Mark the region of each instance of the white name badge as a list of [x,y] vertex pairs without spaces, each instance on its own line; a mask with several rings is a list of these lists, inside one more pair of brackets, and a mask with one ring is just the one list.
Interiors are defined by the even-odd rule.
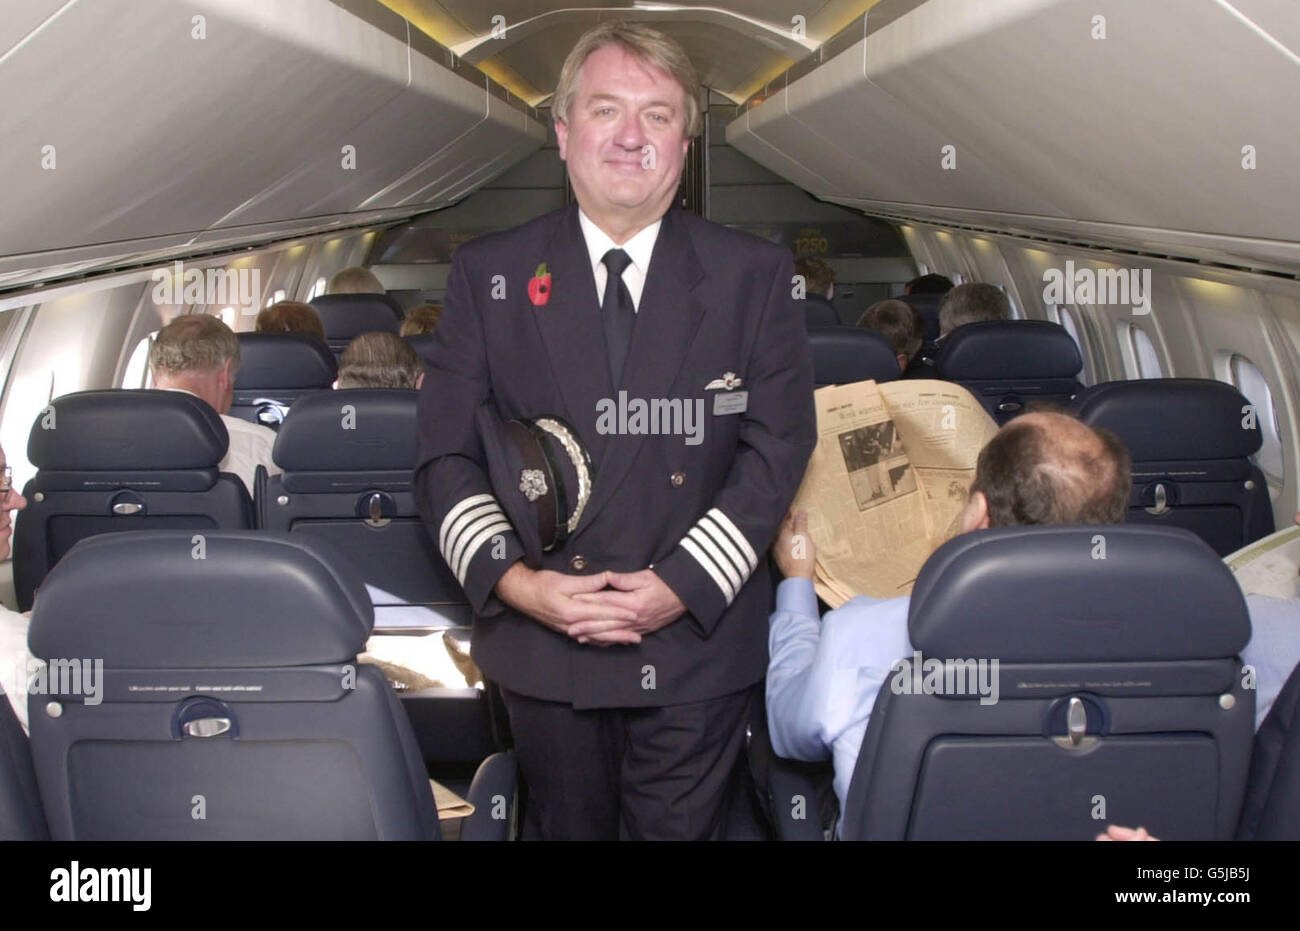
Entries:
[[748,391],[737,391],[714,394],[713,399],[713,412],[714,416],[744,413],[747,409]]

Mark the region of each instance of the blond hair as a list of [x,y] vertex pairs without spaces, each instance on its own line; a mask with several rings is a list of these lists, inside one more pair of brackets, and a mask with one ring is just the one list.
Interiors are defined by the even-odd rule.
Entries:
[[156,381],[160,375],[173,376],[188,372],[209,372],[220,368],[233,358],[235,370],[240,365],[240,347],[234,332],[217,317],[205,314],[192,314],[175,318],[155,335],[149,350],[149,365]]
[[318,312],[309,304],[293,301],[281,301],[259,312],[255,322],[255,331],[262,333],[296,332],[313,336],[323,341],[325,340],[325,331]]
[[342,269],[330,278],[326,290],[326,294],[385,293],[383,285],[373,273],[364,268],[355,266]]
[[434,303],[417,306],[407,311],[400,328],[400,336],[406,336],[433,333],[442,311],[441,305]]
[[416,380],[423,371],[423,364],[414,349],[404,339],[390,332],[378,331],[361,334],[354,338],[340,356],[338,384],[339,388],[414,388]]
[[701,86],[698,74],[682,46],[673,39],[644,24],[613,20],[601,23],[584,33],[569,53],[563,65],[552,100],[553,118],[567,123],[574,100],[582,67],[591,54],[604,47],[617,44],[644,64],[667,73],[683,90],[685,110],[685,137],[698,135],[701,121],[700,104]]

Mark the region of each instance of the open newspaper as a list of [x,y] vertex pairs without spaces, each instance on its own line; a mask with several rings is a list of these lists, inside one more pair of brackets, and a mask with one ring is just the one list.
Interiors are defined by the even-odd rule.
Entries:
[[815,394],[819,438],[793,507],[805,509],[816,554],[814,585],[820,598],[836,608],[857,594],[888,598],[909,594],[922,565],[935,548],[956,532],[956,520],[965,503],[979,452],[998,430],[996,424],[973,395],[957,384],[930,380],[904,380],[880,384],[873,381],[821,388]]
[[1227,556],[1224,561],[1234,573],[1245,595],[1258,594],[1287,599],[1296,598],[1300,592],[1298,581],[1300,569],[1300,527],[1292,526],[1258,540]]

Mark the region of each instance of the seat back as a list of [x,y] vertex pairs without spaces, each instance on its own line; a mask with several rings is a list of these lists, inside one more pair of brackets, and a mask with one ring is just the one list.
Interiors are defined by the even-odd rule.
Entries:
[[1085,423],[1113,431],[1131,452],[1133,484],[1128,515],[1129,522],[1182,527],[1199,535],[1222,557],[1274,531],[1273,511],[1265,477],[1249,458],[1260,449],[1262,439],[1257,420],[1249,415],[1249,401],[1230,385],[1209,379],[1170,378],[1099,383],[1080,392],[1071,405]]
[[817,328],[831,326],[839,326],[841,322],[833,304],[828,300],[818,295],[808,295],[804,301],[806,329],[810,330]]
[[420,357],[426,366],[431,364],[431,360],[434,343],[434,334],[430,333],[422,333],[404,337]]
[[104,390],[74,393],[55,399],[36,419],[28,439],[28,459],[39,471],[23,490],[29,506],[18,513],[15,524],[13,557],[15,590],[20,610],[30,609],[36,588],[56,562],[79,540],[100,533],[167,528],[202,530],[252,528],[254,516],[249,493],[238,476],[217,470],[229,444],[226,425],[205,401],[186,392],[158,390]]
[[9,698],[0,687],[0,841],[48,840],[49,836],[41,806],[27,738],[10,704]]
[[1300,840],[1300,667],[1296,667],[1256,734],[1247,791],[1237,836],[1237,840]]
[[961,384],[977,397],[999,424],[1003,424],[1025,410],[1026,406],[1035,401],[1065,404],[1082,388],[1076,377],[1082,369],[1082,361],[1077,345],[1064,328],[1054,323],[1036,320],[1013,320],[970,324],[956,328],[941,342],[936,361],[937,377]]
[[885,338],[875,331],[855,326],[829,326],[809,330],[808,337],[813,359],[815,387],[839,384],[848,384],[868,380],[883,382],[899,379],[900,371],[896,355]]
[[356,661],[371,631],[372,615],[364,588],[341,556],[317,541],[241,531],[206,532],[197,543],[188,531],[106,535],[79,543],[51,574],[33,613],[29,641],[32,652],[52,669],[42,691],[29,697],[32,756],[51,834],[55,840],[289,840],[436,839],[438,830],[432,794],[410,727],[380,669]]
[[1141,824],[1166,839],[1231,839],[1241,809],[1253,732],[1255,692],[1244,687],[1237,654],[1251,636],[1245,601],[1231,572],[1200,539],[1180,529],[1110,525],[1006,528],[963,534],[939,548],[921,570],[910,602],[909,633],[915,652],[894,668],[878,696],[848,792],[842,835],[848,839],[995,839],[1090,840],[1105,823]]
[[404,389],[352,389],[305,394],[295,405],[277,437],[272,457],[284,473],[271,477],[261,503],[261,525],[269,530],[327,541],[345,554],[370,591],[377,626],[455,626],[473,623],[467,599],[429,535],[417,509],[412,488],[412,471],[418,455],[417,392]]
[[899,296],[898,299],[908,304],[919,312],[925,324],[925,329],[922,336],[923,344],[933,345],[938,339],[940,334],[939,313],[939,308],[944,295],[938,294],[912,294]]
[[337,376],[337,364],[334,354],[314,336],[298,333],[241,333],[237,335],[241,350],[241,364],[236,376],[230,416],[278,429],[288,409],[299,396],[309,391],[330,388]]
[[310,303],[316,308],[324,327],[327,344],[336,356],[342,352],[351,340],[362,333],[380,331],[398,333],[403,316],[402,306],[387,294],[334,294],[317,296]]

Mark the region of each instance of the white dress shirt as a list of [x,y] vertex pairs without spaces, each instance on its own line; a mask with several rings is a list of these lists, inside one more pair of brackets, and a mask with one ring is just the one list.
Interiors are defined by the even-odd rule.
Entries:
[[[858,596],[819,618],[817,599],[811,579],[787,578],[778,585],[776,609],[769,621],[770,662],[766,683],[766,703],[772,747],[779,757],[812,762],[831,759],[834,771],[833,787],[843,816],[847,793],[878,693],[893,672],[894,663],[913,654],[908,629],[909,595],[887,600]],[[1240,653],[1241,662],[1256,669],[1256,729],[1261,725],[1289,676],[1300,661],[1300,599],[1279,599],[1250,594],[1247,598],[1252,636]]]
[[29,618],[0,605],[0,688],[8,699],[24,731],[28,731],[27,702],[27,684],[30,670],[35,668],[27,646]]
[[580,208],[579,221],[589,254],[595,279],[598,305],[603,302],[608,273],[602,258],[611,249],[623,249],[632,260],[623,273],[622,278],[629,291],[635,310],[639,309],[639,303],[644,287],[646,275],[662,220],[657,220],[637,233],[624,244],[618,245],[589,219]]
[[[227,429],[229,440],[226,453],[219,464],[219,471],[232,473],[240,476],[251,497],[254,493],[255,471],[258,464],[266,466],[268,477],[279,474],[282,470],[272,461],[272,451],[276,436],[275,432],[267,427],[223,414],[221,418]],[[181,388],[165,388],[170,391],[180,391],[199,398],[194,392]]]
[[218,466],[220,471],[234,473],[242,479],[250,494],[253,495],[255,470],[258,465],[264,465],[269,476],[278,475],[282,470],[272,461],[272,451],[276,435],[274,431],[265,426],[222,414],[221,418],[228,430],[229,440],[228,450]]

